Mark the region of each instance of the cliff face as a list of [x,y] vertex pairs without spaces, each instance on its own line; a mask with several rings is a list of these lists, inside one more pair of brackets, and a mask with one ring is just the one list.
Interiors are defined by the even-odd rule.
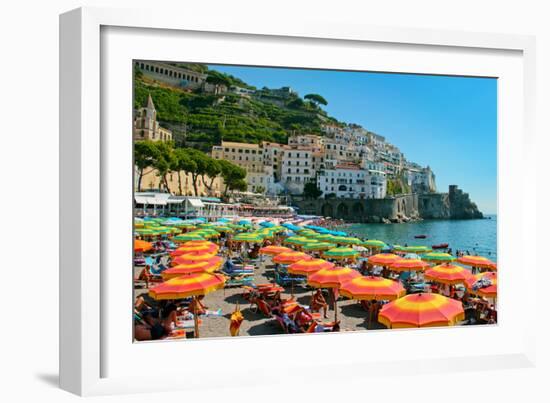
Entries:
[[468,193],[465,193],[454,184],[449,187],[449,193],[431,194],[427,194],[419,195],[419,214],[422,218],[431,219],[472,219],[483,218],[482,214],[478,209],[476,204],[470,200]]
[[449,190],[450,218],[455,219],[470,219],[483,218],[482,213],[478,209],[477,205],[469,199],[469,193],[465,193],[455,185],[450,185]]

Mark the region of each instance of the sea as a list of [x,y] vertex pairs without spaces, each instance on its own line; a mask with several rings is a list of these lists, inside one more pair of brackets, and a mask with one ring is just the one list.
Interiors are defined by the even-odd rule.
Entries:
[[[454,255],[456,255],[456,250],[468,251],[473,255],[479,255],[487,257],[494,261],[497,261],[497,215],[486,215],[485,219],[465,220],[426,220],[408,223],[390,224],[347,224],[338,228],[352,236],[357,236],[361,238],[377,239],[393,245],[411,246],[416,245],[432,246],[437,244],[448,243]],[[414,235],[426,235],[426,239],[416,239]]]

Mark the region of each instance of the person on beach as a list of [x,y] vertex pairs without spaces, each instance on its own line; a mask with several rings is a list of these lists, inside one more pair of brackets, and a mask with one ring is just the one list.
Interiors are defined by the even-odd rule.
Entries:
[[315,293],[312,296],[310,304],[311,310],[315,312],[320,312],[321,308],[322,310],[323,308],[324,318],[327,318],[327,313],[328,305],[322,293],[322,289],[317,289]]
[[202,301],[204,299],[204,295],[200,295],[192,300],[188,307],[189,311],[193,313],[194,314],[201,315],[205,314],[208,308],[208,307],[203,304]]

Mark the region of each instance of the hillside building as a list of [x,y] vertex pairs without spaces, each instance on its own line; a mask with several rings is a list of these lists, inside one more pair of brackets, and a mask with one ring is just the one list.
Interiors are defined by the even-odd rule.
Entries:
[[133,127],[133,137],[134,141],[142,140],[159,141],[172,141],[172,132],[169,130],[161,127],[157,121],[157,114],[151,95],[149,94],[145,107],[139,109],[136,114]]

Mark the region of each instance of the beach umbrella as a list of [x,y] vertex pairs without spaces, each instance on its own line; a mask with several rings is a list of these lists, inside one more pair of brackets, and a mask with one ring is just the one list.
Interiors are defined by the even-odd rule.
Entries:
[[315,242],[308,243],[302,246],[303,251],[321,251],[336,248],[336,245],[331,243],[315,241]]
[[469,292],[476,295],[483,297],[490,298],[497,298],[497,285],[498,285],[496,272],[485,272],[474,275],[467,281],[466,285]]
[[481,256],[472,256],[466,255],[458,258],[457,261],[462,264],[472,267],[479,268],[485,268],[491,270],[496,270],[496,263],[485,257]]
[[381,249],[387,246],[383,241],[378,240],[374,239],[372,239],[364,241],[360,244],[363,246],[372,249]]
[[312,258],[311,256],[302,252],[290,251],[292,252],[284,252],[275,256],[274,255],[273,261],[274,263],[285,264],[291,264],[297,262],[301,260],[311,260]]
[[425,254],[421,255],[421,259],[426,261],[433,262],[441,262],[441,263],[454,261],[456,258],[449,254],[447,253],[432,252]]
[[230,324],[229,329],[231,336],[238,336],[240,327],[244,319],[244,317],[241,312],[239,306],[237,302],[234,312],[231,314],[230,319]]
[[379,253],[368,258],[368,264],[370,265],[385,266],[390,266],[391,264],[399,259],[399,256],[394,254],[388,253]]
[[472,277],[472,273],[468,270],[458,265],[446,264],[431,267],[424,272],[425,279],[444,284],[452,285],[459,284],[465,284]]
[[259,252],[260,254],[271,255],[277,255],[284,252],[292,252],[292,249],[286,247],[275,245],[271,245],[264,247],[260,248]]
[[359,252],[351,248],[342,247],[338,247],[336,248],[330,249],[324,252],[323,251],[323,256],[327,258],[336,259],[341,259],[354,258],[358,256]]
[[193,245],[187,246],[185,245],[180,247],[171,253],[171,257],[179,256],[187,253],[194,252],[208,254],[216,254],[220,248],[216,244],[212,243],[208,244],[200,245]]
[[146,252],[152,249],[153,247],[152,243],[141,240],[134,240],[134,252]]
[[[225,284],[225,276],[203,272],[173,278],[162,283],[149,290],[149,296],[157,300],[173,300],[191,297],[195,299],[197,296],[204,295],[216,290],[223,288]],[[197,311],[194,312],[195,330],[195,336],[199,338],[198,317]]]
[[389,264],[389,268],[393,271],[399,272],[412,271],[422,271],[430,267],[430,264],[420,259],[416,259],[398,258]]
[[185,234],[178,235],[173,238],[174,241],[180,242],[184,242],[194,240],[206,240],[204,236],[202,235],[190,233],[183,233]]
[[291,236],[293,237],[289,237],[284,240],[284,243],[296,245],[304,245],[309,243],[314,242],[314,240],[301,236]]
[[308,276],[308,284],[317,288],[329,288],[333,289],[333,294],[335,317],[335,322],[337,319],[337,299],[336,292],[345,283],[355,278],[360,276],[360,272],[347,267],[334,267],[332,268],[322,269],[313,273]]
[[389,328],[407,328],[420,327],[451,326],[455,325],[465,317],[462,302],[434,293],[419,293],[407,295],[391,302],[383,306],[378,315],[378,321]]
[[358,238],[352,237],[338,236],[334,236],[331,241],[337,243],[337,244],[350,245],[356,245],[361,244],[362,241]]
[[297,275],[302,275],[306,276],[310,274],[318,271],[322,269],[329,269],[335,267],[334,263],[332,263],[322,259],[312,259],[308,260],[301,260],[291,264],[287,268],[289,273]]
[[340,294],[352,299],[361,300],[394,300],[405,295],[406,291],[400,282],[374,276],[359,276],[343,284],[340,288]]
[[198,252],[192,252],[183,254],[172,259],[171,266],[175,266],[183,264],[190,264],[202,262],[208,262],[219,267],[223,264],[223,260],[224,260],[221,256],[217,256],[212,254],[206,254]]
[[207,272],[211,273],[217,270],[220,266],[215,263],[207,261],[202,261],[195,263],[186,263],[177,265],[169,268],[165,270],[161,273],[162,279],[166,280],[184,275],[187,275],[196,273]]
[[259,234],[255,233],[243,233],[235,235],[232,239],[232,241],[237,242],[244,242],[257,243],[262,242],[264,237]]
[[395,245],[394,248],[395,251],[407,253],[417,253],[415,254],[424,253],[428,253],[432,252],[432,249],[426,246],[420,246],[422,245],[416,246],[405,246]]

